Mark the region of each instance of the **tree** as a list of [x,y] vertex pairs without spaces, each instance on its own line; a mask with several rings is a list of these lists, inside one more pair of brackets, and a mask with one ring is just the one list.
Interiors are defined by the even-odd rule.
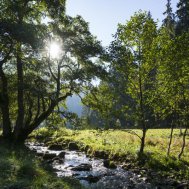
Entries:
[[139,153],[142,154],[144,150],[146,134],[147,130],[150,126],[150,120],[152,120],[154,115],[153,109],[150,104],[150,99],[152,96],[156,74],[156,61],[153,57],[153,42],[157,35],[156,24],[151,17],[149,17],[147,13],[139,12],[134,15],[125,25],[119,25],[118,34],[117,34],[122,42],[122,45],[126,47],[128,53],[129,53],[127,61],[127,69],[126,73],[128,78],[128,86],[124,89],[127,94],[129,94],[134,101],[135,107],[135,119],[138,120],[138,124],[142,131],[141,144],[140,148]]
[[165,15],[165,19],[163,21],[163,27],[164,25],[167,29],[171,37],[174,37],[175,35],[175,16],[173,12],[172,13],[171,0],[167,0],[167,2],[166,7],[167,7],[165,12],[163,14]]
[[[142,137],[138,136],[141,140],[141,144],[139,152],[141,154],[144,150],[145,140],[147,129],[151,127],[154,120],[154,113],[153,108],[151,105],[151,99],[154,95],[154,84],[156,80],[156,60],[153,58],[156,52],[156,48],[154,48],[154,41],[157,36],[157,31],[156,24],[153,20],[150,15],[145,12],[138,12],[124,25],[119,25],[115,37],[115,41],[110,45],[108,54],[105,60],[110,64],[109,69],[109,78],[106,82],[102,82],[101,85],[93,89],[86,99],[87,105],[99,111],[101,115],[107,116],[106,119],[113,122],[116,126],[116,121],[121,119],[121,114],[126,119],[125,123],[130,123],[134,126],[136,122],[138,128],[142,128]],[[108,125],[111,125],[109,121]]]
[[171,127],[171,132],[167,155],[169,155],[170,151],[171,144],[172,142],[173,130],[176,125],[176,122],[178,111],[177,105],[178,103],[175,92],[176,92],[175,87],[175,82],[173,81],[177,80],[177,73],[175,74],[176,68],[175,70],[174,59],[175,39],[172,35],[171,36],[168,27],[164,25],[159,29],[158,35],[155,41],[155,45],[157,48],[156,54],[154,56],[156,60],[157,64],[157,70],[155,88],[156,93],[155,94],[152,102],[154,109],[156,115],[158,115],[158,121],[160,126],[163,127],[163,126],[167,128]]
[[101,127],[108,128],[113,128],[115,127],[116,117],[116,109],[114,109],[114,105],[116,104],[117,99],[115,98],[114,97],[109,87],[109,83],[102,81],[99,86],[95,87],[94,85],[89,91],[88,89],[88,94],[84,97],[83,102],[86,106],[87,106],[93,111],[97,111],[98,113],[98,117],[100,124],[101,122]]
[[178,4],[177,3],[177,8],[178,8],[176,12],[177,17],[178,19],[176,29],[176,31],[178,35],[184,32],[188,32],[189,30],[189,1],[187,0],[180,0]]
[[134,128],[135,124],[135,122],[132,116],[135,111],[134,109],[135,103],[134,101],[129,94],[125,92],[125,90],[128,86],[128,77],[127,73],[128,69],[128,60],[130,56],[130,51],[122,44],[122,40],[120,38],[117,34],[113,37],[115,38],[113,42],[110,45],[108,49],[108,53],[107,60],[110,64],[109,69],[110,67],[109,72],[110,78],[108,82],[109,82],[109,90],[113,95],[114,101],[116,102],[113,107],[116,112],[117,118],[120,122],[122,128]]
[[104,61],[107,62],[107,68],[108,76],[102,81],[101,81],[100,85],[96,87],[92,87],[88,92],[83,101],[88,106],[89,106],[92,111],[96,112],[100,121],[101,127],[110,128],[116,128],[116,122],[119,121],[121,125],[121,128],[134,128],[136,125],[136,121],[134,117],[135,107],[135,102],[128,93],[125,92],[128,86],[128,60],[130,56],[130,51],[123,44],[117,32],[114,36],[114,42],[113,40],[107,50],[106,54],[103,58]]
[[[0,56],[0,107],[2,112],[3,132],[3,137],[15,142],[23,142],[31,132],[35,129],[54,111],[59,111],[59,105],[66,100],[66,98],[74,93],[79,93],[84,85],[93,78],[95,74],[101,74],[101,66],[94,64],[92,57],[99,57],[102,53],[102,48],[99,42],[89,33],[88,24],[79,16],[73,18],[65,15],[65,0],[51,1],[45,0],[37,1],[29,0],[25,1],[21,0],[14,1],[2,1],[0,15],[0,47],[1,51]],[[47,52],[47,45],[54,42],[59,43],[61,47],[59,57],[51,58]],[[44,18],[50,19],[49,23],[44,24]]]
[[[90,103],[91,108],[87,107],[89,106],[83,105],[82,112],[81,120],[82,124],[82,128],[85,129],[91,129],[91,128],[95,129],[100,128],[104,128],[104,121],[101,116],[100,114],[99,116],[99,111],[97,110],[92,109],[93,107]],[[84,104],[87,97],[83,99]]]
[[[171,134],[167,152],[169,156],[171,147],[173,134],[173,129],[179,126],[185,129],[184,135],[186,134],[188,126],[188,107],[189,103],[188,88],[188,59],[189,55],[187,45],[188,47],[188,33],[184,33],[180,36],[176,36],[175,38],[170,37],[166,27],[162,27],[159,32],[157,40],[157,44],[158,50],[155,56],[158,63],[157,65],[156,84],[155,86],[156,94],[154,98],[153,105],[156,114],[160,115],[161,119],[166,123],[167,127],[171,127]],[[184,150],[185,142],[185,136],[183,136],[183,144],[182,148]],[[183,151],[181,149],[181,156]]]

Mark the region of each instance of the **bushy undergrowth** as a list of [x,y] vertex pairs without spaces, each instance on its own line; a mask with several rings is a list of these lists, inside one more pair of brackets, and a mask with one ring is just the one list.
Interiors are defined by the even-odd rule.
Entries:
[[72,136],[73,134],[74,133],[70,130],[64,128],[58,129],[59,128],[55,129],[50,127],[42,127],[42,128],[35,130],[30,136],[30,140],[31,140],[35,139],[34,140],[38,139],[36,140],[41,141],[45,142],[43,141],[53,140],[57,138],[68,136]]
[[31,152],[27,149],[28,148],[22,146],[18,146],[14,147],[4,143],[0,142],[0,188],[3,189],[12,189],[10,188],[19,189],[74,189],[80,189],[82,188],[78,182],[73,179],[67,178],[59,178],[54,174],[51,172],[50,167],[43,165],[42,164],[35,156],[36,155]]

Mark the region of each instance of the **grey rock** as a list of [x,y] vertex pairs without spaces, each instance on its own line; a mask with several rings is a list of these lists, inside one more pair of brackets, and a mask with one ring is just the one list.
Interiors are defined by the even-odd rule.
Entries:
[[49,150],[59,151],[63,150],[63,149],[62,145],[56,144],[52,144],[54,145],[50,145],[48,149]]
[[65,157],[66,152],[63,151],[59,153],[58,157],[62,158],[66,158]]
[[74,142],[70,142],[68,145],[69,150],[72,150],[70,151],[75,150],[79,150],[79,149],[78,145]]
[[37,155],[41,157],[44,156],[44,152],[37,152]]
[[71,170],[76,171],[90,171],[92,169],[92,165],[84,163],[82,164],[81,164],[77,166],[72,168]]
[[85,177],[79,177],[80,180],[85,180],[89,182],[90,183],[94,183],[98,182],[101,178],[101,176],[97,176],[89,175]]
[[106,159],[108,158],[108,154],[104,151],[98,150],[100,151],[95,151],[94,154],[94,156],[99,158]]
[[60,164],[64,163],[64,160],[61,158],[57,156],[58,157],[53,158],[53,160],[52,160],[54,164]]
[[55,158],[57,155],[54,153],[46,153],[43,155],[43,159],[46,160]]
[[114,162],[108,160],[104,160],[103,165],[104,163],[104,167],[112,169],[116,169],[117,167]]
[[183,183],[179,185],[178,185],[176,189],[188,189],[189,187],[189,183]]

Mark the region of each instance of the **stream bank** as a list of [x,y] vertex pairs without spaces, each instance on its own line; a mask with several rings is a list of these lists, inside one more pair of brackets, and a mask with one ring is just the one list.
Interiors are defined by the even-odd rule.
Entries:
[[148,176],[149,174],[147,170],[128,169],[124,169],[124,166],[120,164],[112,166],[109,163],[107,166],[107,159],[88,157],[84,152],[80,151],[76,143],[70,143],[72,148],[67,149],[59,145],[52,145],[48,147],[43,144],[29,143],[28,145],[30,149],[34,151],[43,159],[44,163],[48,163],[52,166],[54,171],[58,177],[73,177],[79,180],[81,184],[87,188],[94,189],[125,189],[129,188],[138,189],[171,189],[175,188],[182,189],[186,189],[188,188],[186,183],[178,183],[171,179],[166,179],[157,177],[157,173],[151,172],[151,177]]

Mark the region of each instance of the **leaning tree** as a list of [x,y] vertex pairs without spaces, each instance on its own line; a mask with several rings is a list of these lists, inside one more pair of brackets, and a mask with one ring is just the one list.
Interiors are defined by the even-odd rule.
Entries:
[[3,137],[13,142],[23,142],[34,129],[38,128],[51,113],[59,111],[59,106],[66,102],[65,100],[74,93],[79,93],[86,84],[92,79],[95,74],[101,74],[101,66],[95,63],[93,57],[99,57],[103,50],[99,42],[93,37],[89,31],[88,25],[80,16],[74,17],[66,16],[65,5],[65,0],[58,0],[54,1],[46,0],[1,0],[0,21],[0,110],[0,117],[3,127]]

